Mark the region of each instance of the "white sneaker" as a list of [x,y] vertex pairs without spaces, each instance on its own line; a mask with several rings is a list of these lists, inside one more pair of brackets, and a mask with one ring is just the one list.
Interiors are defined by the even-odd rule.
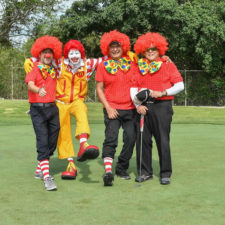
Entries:
[[46,189],[46,190],[51,191],[52,190],[56,190],[57,188],[57,187],[54,181],[49,177],[44,181],[44,185]]

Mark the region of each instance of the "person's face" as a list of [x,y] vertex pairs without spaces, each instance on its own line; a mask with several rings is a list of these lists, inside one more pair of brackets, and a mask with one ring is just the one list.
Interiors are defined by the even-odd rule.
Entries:
[[122,49],[121,45],[120,45],[116,43],[109,46],[109,53],[110,57],[114,60],[119,60],[121,57],[123,53],[123,49]]
[[68,54],[69,61],[74,65],[76,65],[80,63],[81,59],[81,54],[79,50],[75,49],[71,49]]
[[44,64],[49,65],[51,64],[54,56],[52,49],[44,49],[40,54],[39,56],[40,60],[40,62]]
[[157,48],[158,47],[151,46],[151,47],[145,50],[144,54],[145,58],[146,58],[150,61],[154,61],[158,59],[159,57],[159,52]]

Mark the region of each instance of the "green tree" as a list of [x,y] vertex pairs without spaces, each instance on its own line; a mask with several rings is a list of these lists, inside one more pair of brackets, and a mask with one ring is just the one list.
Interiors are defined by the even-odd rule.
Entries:
[[[71,8],[67,11],[55,25],[51,32],[59,37],[64,43],[70,39],[80,39],[84,44],[88,53],[90,52],[100,56],[99,44],[99,40],[102,34],[111,30],[116,29],[127,34],[131,39],[132,45],[138,36],[148,31],[159,32],[166,36],[169,43],[169,55],[181,69],[203,69],[212,74],[224,74],[225,70],[224,62],[225,58],[225,50],[220,47],[224,46],[225,36],[225,2],[221,1],[203,0],[204,1],[196,0],[191,1],[185,0],[181,1],[177,0],[109,0],[105,1],[97,0],[85,0],[74,2]],[[92,43],[90,46],[88,43]]]
[[31,34],[30,30],[43,20],[46,16],[50,14],[51,12],[56,10],[55,6],[61,1],[59,0],[44,0],[46,1],[38,0],[0,0],[0,45],[10,45],[11,43],[12,37],[30,36]]

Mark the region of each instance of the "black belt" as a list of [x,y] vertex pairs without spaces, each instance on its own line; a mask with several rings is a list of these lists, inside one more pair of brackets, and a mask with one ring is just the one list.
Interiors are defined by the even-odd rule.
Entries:
[[44,107],[42,108],[52,107],[56,105],[55,102],[51,102],[49,103],[31,103],[31,106],[36,107]]
[[156,104],[165,102],[169,102],[173,100],[149,100],[151,101],[146,101],[145,104]]

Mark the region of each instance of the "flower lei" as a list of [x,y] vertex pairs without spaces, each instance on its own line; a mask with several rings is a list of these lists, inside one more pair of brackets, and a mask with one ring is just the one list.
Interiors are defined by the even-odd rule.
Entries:
[[123,57],[118,60],[119,61],[113,60],[108,60],[104,62],[105,67],[108,72],[112,74],[114,74],[119,70],[117,69],[121,69],[123,71],[128,71],[131,65],[131,60],[127,57]]
[[45,79],[49,76],[48,75],[50,75],[50,77],[54,80],[56,76],[56,73],[54,67],[52,65],[50,66],[42,64],[38,63],[40,64],[38,66],[44,79]]
[[151,62],[147,59],[145,58],[141,58],[140,60],[139,58],[138,64],[140,71],[143,74],[141,75],[146,75],[148,72],[152,74],[153,73],[157,72],[160,68],[162,64],[162,61],[155,61]]

